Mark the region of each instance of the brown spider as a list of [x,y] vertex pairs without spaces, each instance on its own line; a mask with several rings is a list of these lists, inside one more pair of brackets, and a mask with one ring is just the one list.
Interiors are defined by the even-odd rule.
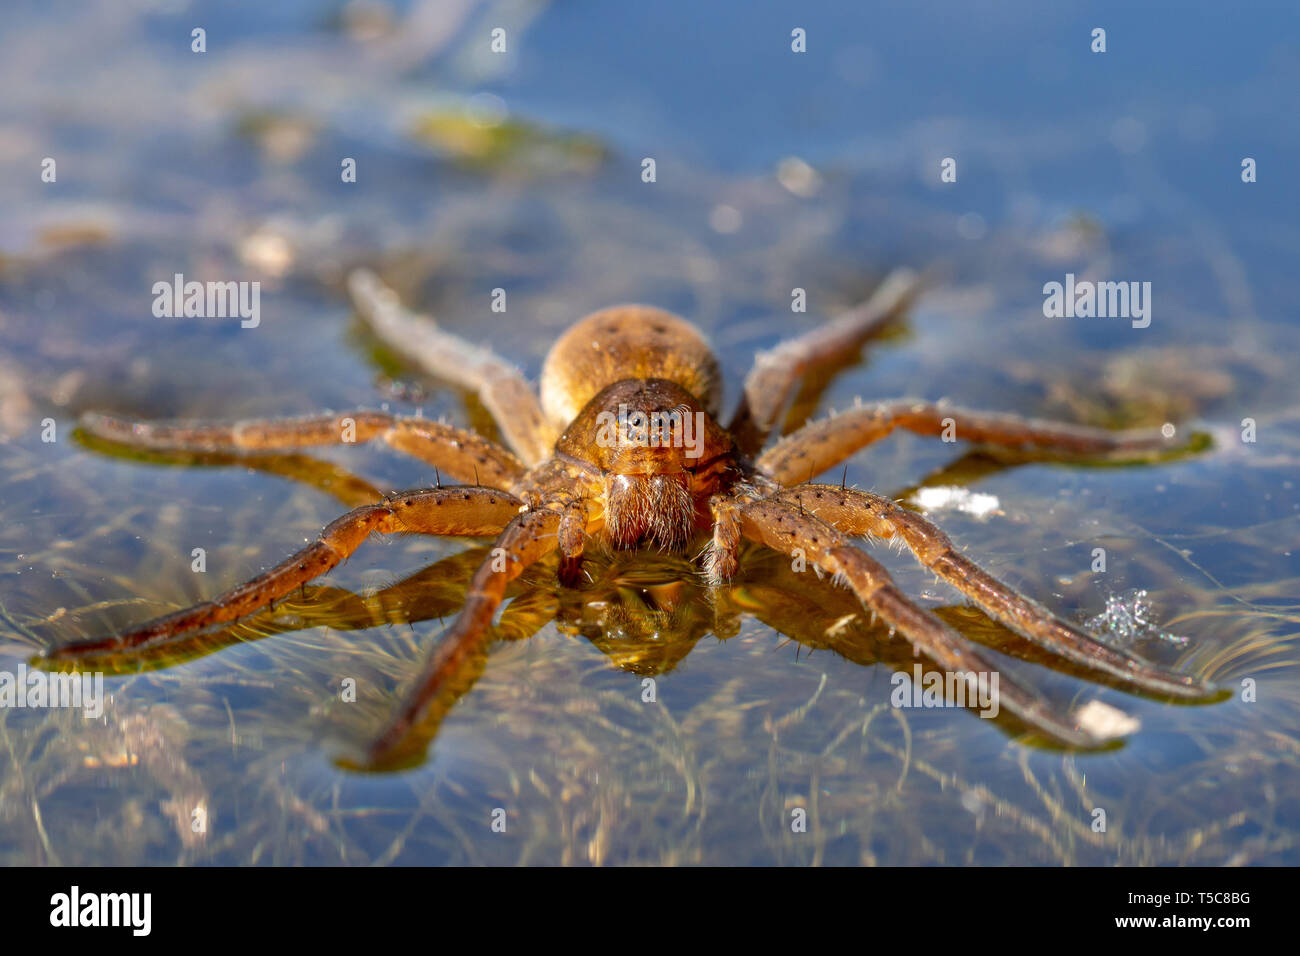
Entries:
[[[588,539],[624,550],[652,546],[679,553],[709,538],[699,553],[707,583],[716,587],[734,578],[744,538],[801,559],[843,584],[868,611],[945,671],[965,676],[996,670],[945,622],[900,592],[881,565],[850,542],[856,536],[898,537],[923,564],[1008,628],[1060,658],[1135,690],[1180,699],[1210,699],[1216,692],[1206,681],[1168,671],[1094,638],[1002,583],[958,552],[934,524],[887,497],[843,486],[810,481],[899,426],[927,436],[954,429],[964,441],[1049,455],[1142,457],[1169,452],[1171,443],[1156,430],[1115,432],[907,400],[874,403],[804,425],[763,451],[778,418],[805,377],[851,362],[867,340],[903,313],[920,288],[912,273],[896,272],[864,303],[836,320],[758,356],[729,429],[717,424],[722,385],[718,363],[701,334],[685,320],[656,308],[631,304],[599,311],[577,322],[553,345],[543,365],[539,400],[518,372],[495,355],[408,314],[372,273],[358,270],[349,283],[358,308],[383,342],[417,359],[431,374],[476,392],[498,424],[513,453],[472,432],[441,423],[377,412],[234,423],[145,424],[87,415],[82,426],[90,435],[139,448],[236,456],[354,440],[380,439],[468,484],[400,492],[354,509],[327,526],[315,542],[268,571],[210,601],[161,617],[114,636],[83,640],[50,650],[47,657],[68,662],[123,652],[135,655],[228,625],[269,606],[342,562],[374,532],[495,537],[494,547],[471,578],[463,607],[440,641],[410,695],[367,753],[369,766],[388,765],[467,660],[485,644],[510,582],[551,551],[559,550],[561,581],[573,583]],[[1030,688],[1002,679],[998,702],[1032,729],[1066,746],[1094,747],[1118,734],[1080,711],[1064,714]]]

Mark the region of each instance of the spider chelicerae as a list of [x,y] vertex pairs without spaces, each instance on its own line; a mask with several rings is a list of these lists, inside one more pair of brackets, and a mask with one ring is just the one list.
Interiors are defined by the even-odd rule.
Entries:
[[[364,765],[383,768],[409,753],[414,733],[468,662],[488,642],[511,581],[554,551],[562,584],[577,584],[585,549],[593,540],[618,551],[657,549],[693,556],[710,587],[721,588],[736,577],[743,543],[755,542],[830,576],[852,594],[857,610],[882,623],[949,675],[992,674],[997,670],[944,620],[900,591],[881,564],[851,542],[856,537],[892,538],[989,616],[1053,656],[1129,689],[1169,698],[1208,700],[1217,693],[1207,681],[1171,671],[1094,637],[1004,584],[955,549],[935,524],[887,496],[812,480],[897,428],[1052,458],[1152,458],[1179,450],[1162,431],[1111,431],[911,400],[876,402],[803,424],[769,445],[782,413],[808,378],[853,362],[865,343],[902,315],[920,290],[920,277],[903,269],[888,276],[869,300],[834,320],[757,356],[729,427],[719,424],[722,383],[718,362],[700,332],[682,318],[653,307],[625,304],[578,320],[549,350],[536,394],[517,370],[496,355],[406,311],[373,273],[358,269],[348,283],[358,310],[379,338],[436,377],[475,392],[500,429],[509,450],[471,431],[440,422],[373,411],[232,423],[142,423],[89,414],[82,431],[100,440],[142,449],[224,455],[231,459],[341,442],[381,440],[464,483],[400,492],[356,508],[328,525],[313,543],[271,569],[209,601],[110,636],[72,642],[46,652],[51,666],[82,666],[103,655],[137,655],[228,626],[278,602],[341,563],[375,532],[496,538],[468,584],[463,606],[434,649],[413,689],[368,749]],[[1030,687],[1003,678],[998,685],[998,703],[1035,732],[1066,747],[1098,747],[1134,726],[1112,709],[1063,711]]]

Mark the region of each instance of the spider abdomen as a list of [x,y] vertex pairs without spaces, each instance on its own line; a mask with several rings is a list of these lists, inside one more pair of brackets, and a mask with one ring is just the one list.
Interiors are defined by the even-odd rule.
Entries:
[[604,388],[622,380],[658,378],[673,382],[700,401],[709,415],[716,415],[720,404],[722,382],[718,363],[703,335],[687,321],[667,311],[645,305],[623,305],[597,311],[576,322],[551,348],[543,365],[539,392],[544,410],[557,427],[565,427]]

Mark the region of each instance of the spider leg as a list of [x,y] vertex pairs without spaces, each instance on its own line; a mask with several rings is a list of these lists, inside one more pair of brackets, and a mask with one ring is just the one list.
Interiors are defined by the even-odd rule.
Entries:
[[711,586],[716,588],[731,580],[737,572],[739,565],[739,553],[742,539],[741,510],[744,502],[740,499],[729,495],[716,495],[709,501],[713,522],[712,537],[702,556],[702,568],[706,579]]
[[775,499],[814,514],[841,532],[856,535],[900,536],[919,562],[975,602],[984,611],[1021,636],[1055,654],[1091,670],[1109,675],[1129,686],[1152,693],[1188,699],[1210,699],[1218,690],[1204,680],[1158,667],[1130,653],[1103,642],[1058,617],[1037,602],[1023,596],[956,551],[945,534],[922,515],[902,508],[886,497],[861,491],[825,485],[807,485],[780,492]]
[[811,371],[852,360],[865,342],[898,318],[920,292],[921,278],[909,270],[901,269],[890,273],[868,300],[838,318],[799,337],[783,342],[770,351],[759,353],[745,381],[741,402],[729,429],[743,454],[751,455],[761,449],[798,384]]
[[566,503],[558,530],[558,544],[562,557],[559,573],[559,578],[562,584],[568,587],[576,586],[580,578],[581,562],[584,550],[588,519],[587,501],[578,497]]
[[[854,593],[827,580],[810,580],[806,571],[796,571],[780,553],[766,549],[756,549],[750,553],[729,586],[719,588],[715,591],[719,610],[730,615],[752,617],[777,632],[814,651],[827,648],[855,663],[866,666],[881,662],[910,667],[914,660],[911,648],[888,645],[880,640],[878,628],[871,625],[870,616]],[[896,660],[889,660],[891,650]]]
[[[964,675],[971,688],[979,675],[993,675],[998,669],[938,617],[916,604],[899,590],[884,567],[848,541],[828,523],[789,502],[773,499],[742,502],[737,510],[742,534],[782,553],[804,558],[847,584],[867,609],[903,635],[916,649],[951,674]],[[1081,726],[1087,721],[1058,713],[1051,703],[1036,692],[1000,675],[997,687],[997,703],[1031,727],[1069,746],[1094,747],[1106,742],[1107,734],[1096,734]]]
[[438,328],[430,318],[415,315],[402,307],[395,293],[388,289],[372,271],[360,269],[349,275],[349,291],[359,312],[379,338],[389,347],[412,358],[428,373],[442,380],[475,392],[497,423],[511,448],[529,466],[547,459],[558,435],[543,415],[539,400],[520,372],[487,348],[473,344]]
[[494,615],[504,599],[507,585],[527,568],[557,548],[564,505],[522,512],[515,516],[496,539],[490,555],[480,566],[471,580],[464,605],[454,622],[448,627],[395,716],[368,749],[367,762],[370,767],[391,764],[396,756],[411,749],[411,735],[423,721],[438,698],[482,647],[490,633]]
[[1188,450],[1188,442],[1165,438],[1159,429],[1117,431],[1021,417],[1016,415],[967,410],[925,401],[896,400],[855,407],[826,419],[810,422],[763,453],[756,461],[758,469],[781,484],[789,485],[807,481],[839,463],[863,447],[901,427],[920,434],[1061,456],[1113,456],[1149,459],[1163,453]]
[[345,561],[374,532],[388,533],[403,532],[483,537],[497,533],[517,514],[522,502],[507,493],[491,488],[457,486],[399,493],[378,504],[361,506],[330,523],[313,543],[271,569],[209,601],[153,620],[120,634],[77,641],[50,650],[46,656],[55,660],[73,660],[87,656],[155,648],[218,625],[229,624],[260,610]]
[[76,669],[102,671],[108,676],[159,670],[206,657],[237,644],[265,639],[276,635],[318,627],[346,631],[410,624],[452,615],[460,609],[470,577],[483,558],[486,548],[480,546],[458,551],[378,591],[360,593],[326,583],[301,585],[298,592],[291,592],[282,600],[229,625],[180,635],[166,644],[129,650],[116,654],[110,651],[76,658]]
[[[753,617],[783,636],[814,652],[827,649],[836,655],[864,667],[882,664],[915,680],[915,669],[918,663],[914,650],[905,643],[882,638],[880,621],[873,621],[853,592],[826,582],[807,581],[807,574],[790,570],[789,562],[778,558],[770,568],[758,552],[742,565],[742,579],[735,587],[719,590],[727,612]],[[1029,660],[1060,669],[1060,662],[1041,650]],[[1018,722],[1009,723],[999,714],[992,720],[1014,734]],[[943,617],[945,612],[964,608],[933,609],[936,616]],[[924,666],[933,671],[934,665],[927,661]]]
[[88,435],[124,446],[160,452],[234,456],[234,460],[275,450],[381,440],[398,450],[436,466],[458,480],[508,488],[523,475],[524,467],[513,454],[471,431],[425,419],[395,416],[381,411],[354,411],[292,418],[219,422],[136,422],[93,413],[82,416],[80,427]]

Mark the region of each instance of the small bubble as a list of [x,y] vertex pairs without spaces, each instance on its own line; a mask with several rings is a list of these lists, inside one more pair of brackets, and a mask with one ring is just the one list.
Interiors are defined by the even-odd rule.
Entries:
[[466,109],[467,118],[471,124],[479,128],[494,128],[505,122],[508,112],[506,105],[503,99],[495,94],[483,92],[471,96],[467,102]]
[[1110,138],[1113,145],[1122,152],[1130,155],[1140,152],[1146,144],[1147,133],[1145,125],[1139,120],[1129,115],[1116,120],[1111,129]]
[[734,206],[719,204],[711,210],[709,218],[710,226],[719,233],[730,234],[737,232],[741,227],[743,220],[741,213]]
[[976,240],[983,238],[987,232],[987,226],[982,216],[974,212],[961,215],[957,221],[956,230],[961,239]]

